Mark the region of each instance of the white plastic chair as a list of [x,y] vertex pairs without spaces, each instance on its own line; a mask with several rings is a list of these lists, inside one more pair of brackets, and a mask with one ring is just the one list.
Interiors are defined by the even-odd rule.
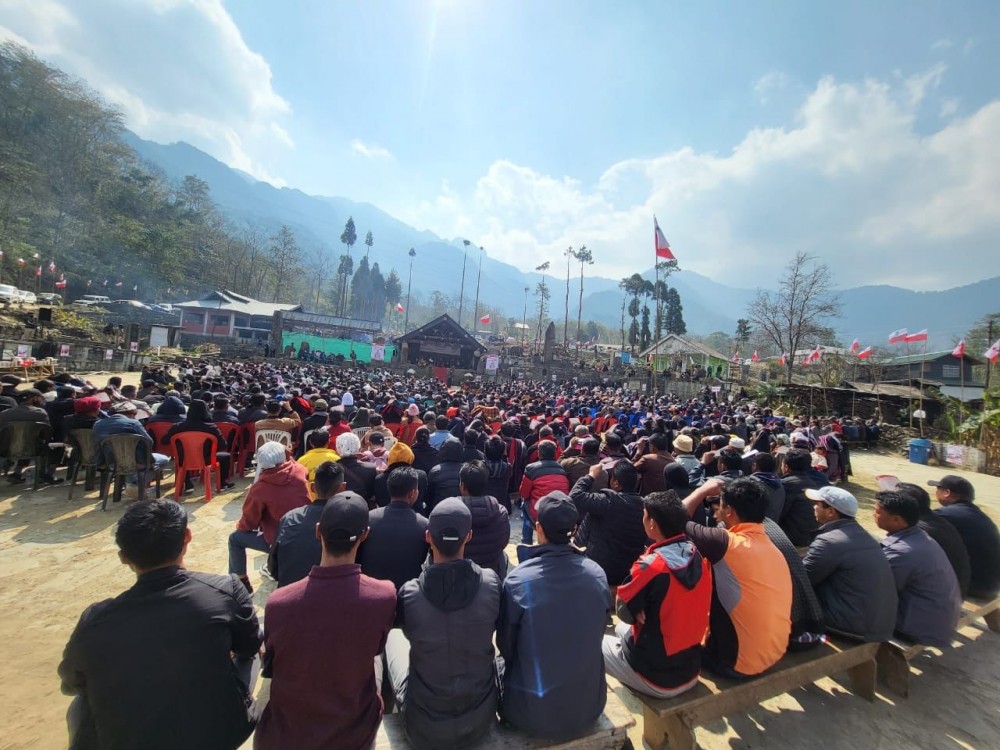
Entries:
[[283,430],[273,429],[266,429],[256,431],[255,445],[255,449],[259,449],[264,443],[271,442],[277,442],[281,443],[287,448],[291,448],[292,444],[292,438],[291,433]]
[[371,427],[358,427],[360,428],[355,428],[351,431],[360,438],[358,439],[363,439],[366,434],[370,431]]

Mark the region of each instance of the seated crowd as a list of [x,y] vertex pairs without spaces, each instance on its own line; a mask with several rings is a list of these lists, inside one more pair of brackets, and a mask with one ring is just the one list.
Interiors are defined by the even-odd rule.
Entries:
[[[635,691],[657,698],[676,697],[695,686],[703,670],[732,680],[750,679],[774,667],[787,652],[814,648],[831,634],[861,642],[898,638],[939,647],[951,643],[964,594],[986,598],[1000,592],[1000,533],[977,506],[970,482],[952,474],[933,482],[939,509],[921,486],[904,483],[875,497],[874,521],[886,536],[877,540],[858,523],[858,499],[840,484],[850,472],[849,456],[830,421],[786,420],[750,406],[627,394],[620,390],[509,384],[481,393],[309,365],[285,365],[284,373],[206,365],[153,396],[199,415],[198,402],[228,414],[230,397],[246,403],[234,420],[291,432],[292,443],[266,442],[256,449],[257,472],[229,541],[229,577],[188,572],[182,563],[192,537],[182,506],[158,499],[128,506],[115,531],[120,558],[138,577],[130,590],[84,611],[58,667],[64,693],[75,696],[68,716],[73,747],[236,748],[252,734],[256,748],[370,748],[388,701],[399,709],[411,747],[471,748],[498,720],[534,736],[564,741],[587,734],[605,707],[608,674]],[[246,549],[268,554],[262,573],[276,580],[261,627],[253,607]],[[270,679],[270,697],[261,712],[252,700],[259,669]],[[522,529],[515,562],[507,558],[512,526]],[[621,624],[607,631],[612,612]]]

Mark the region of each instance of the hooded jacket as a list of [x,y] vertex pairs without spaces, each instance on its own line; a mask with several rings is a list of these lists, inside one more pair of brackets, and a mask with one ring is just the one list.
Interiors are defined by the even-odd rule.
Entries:
[[767,517],[779,524],[786,496],[786,491],[781,479],[776,473],[770,472],[754,472],[750,476],[764,484],[767,492],[767,504],[765,514]]
[[510,539],[510,526],[508,511],[492,496],[462,496],[462,500],[471,512],[473,537],[466,546],[465,557],[483,568],[490,569],[502,577],[506,571],[505,549]]
[[276,467],[262,471],[258,481],[251,485],[243,506],[241,517],[237,523],[237,529],[243,531],[260,530],[269,546],[275,542],[281,517],[289,511],[310,503],[307,484],[307,469],[295,461],[288,460]]
[[403,713],[407,737],[415,750],[460,750],[472,745],[486,734],[494,722],[498,698],[496,680],[493,636],[499,614],[501,587],[495,572],[482,569],[470,559],[432,564],[417,579],[406,582],[398,592],[397,621],[411,645],[409,675]]
[[778,523],[789,539],[797,547],[806,547],[810,545],[817,530],[818,526],[814,513],[812,503],[804,494],[806,489],[815,489],[819,487],[809,475],[803,472],[797,472],[784,476],[781,481],[785,489],[785,499],[783,509]]
[[[623,644],[625,659],[635,671],[654,685],[666,690],[680,687],[697,678],[701,663],[701,644],[708,630],[712,590],[711,565],[684,535],[679,535],[650,546],[632,566],[630,573],[617,590],[617,611],[622,621],[633,625]],[[634,621],[640,613],[645,613],[645,622],[641,626]]]
[[438,502],[446,498],[459,496],[459,476],[462,465],[462,445],[456,441],[447,441],[438,452],[440,462],[428,472],[428,514]]
[[609,586],[617,586],[626,578],[634,561],[641,555],[647,544],[647,538],[643,525],[643,502],[641,496],[634,492],[619,492],[609,489],[593,491],[593,479],[588,475],[578,480],[569,494],[580,514],[586,513],[576,537],[576,543],[586,548],[586,556],[599,564],[606,574]]
[[416,443],[411,446],[414,456],[413,467],[424,471],[429,474],[432,469],[437,465],[440,460],[439,451],[428,443]]

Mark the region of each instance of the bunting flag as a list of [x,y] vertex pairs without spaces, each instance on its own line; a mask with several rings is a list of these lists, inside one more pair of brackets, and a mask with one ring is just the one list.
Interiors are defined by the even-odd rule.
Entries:
[[899,329],[889,334],[888,341],[889,344],[896,344],[905,342],[908,334],[907,329]]
[[88,279],[86,283],[86,288],[90,288],[92,284],[92,280]]
[[483,324],[488,324],[491,322],[491,318],[490,314],[486,314],[479,318],[479,322]]
[[732,363],[739,363],[740,360],[738,351],[736,352],[734,352],[734,353],[731,360]]
[[925,328],[915,333],[911,334],[907,334],[904,339],[905,342],[910,343],[922,341],[925,342],[928,340],[928,329]]
[[869,346],[857,353],[858,359],[864,360],[868,358],[872,355],[873,351],[871,346]]
[[60,289],[65,289],[67,286],[67,282],[64,276],[64,274],[60,274],[60,278],[55,282],[55,288]]
[[852,343],[850,350],[851,353],[857,353],[860,349],[860,344],[859,339],[855,338]]
[[49,272],[54,274],[56,270],[56,266],[54,262],[54,260],[51,260],[49,266]]
[[138,288],[137,282],[133,287],[133,292],[137,292]]
[[963,337],[958,343],[952,352],[952,356],[960,359],[964,357],[966,345]]
[[103,287],[107,287],[109,283],[109,279],[105,279],[103,283]]
[[993,364],[996,364],[1000,356],[1000,338],[997,341],[993,343],[983,356]]
[[654,233],[655,255],[657,259],[670,260],[674,260],[675,258],[670,247],[669,243],[662,232],[654,214]]
[[783,367],[787,365],[788,360],[786,352],[782,352],[780,359],[780,363]]
[[397,303],[396,308],[397,313],[401,313],[405,312],[405,308],[404,307],[401,303]]
[[815,349],[807,355],[806,359],[808,364],[818,361],[821,357],[822,351],[818,344]]
[[759,360],[757,351],[755,350],[751,358],[751,362],[754,363],[758,363]]

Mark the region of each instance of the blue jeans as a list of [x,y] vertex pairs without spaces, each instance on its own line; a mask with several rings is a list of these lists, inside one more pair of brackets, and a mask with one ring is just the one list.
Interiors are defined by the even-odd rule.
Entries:
[[527,501],[522,501],[521,509],[522,519],[522,527],[521,542],[525,544],[533,544],[533,539],[534,523],[530,515]]
[[246,550],[251,549],[267,553],[271,549],[260,531],[251,532],[236,530],[231,533],[228,540],[229,560],[229,573],[245,578],[247,574],[247,563]]
[[[152,456],[155,468],[161,470],[171,461],[170,457],[166,455],[153,452]],[[126,477],[127,484],[132,485],[136,485],[138,480],[138,474],[131,474]],[[148,473],[147,480],[148,482],[153,476]]]

